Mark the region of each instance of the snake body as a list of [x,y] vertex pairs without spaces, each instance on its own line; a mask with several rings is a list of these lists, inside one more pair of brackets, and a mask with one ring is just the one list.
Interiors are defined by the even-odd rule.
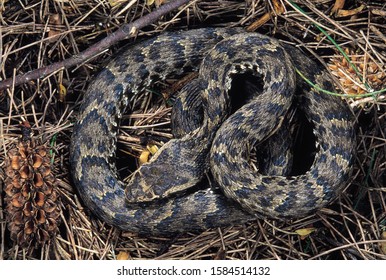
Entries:
[[[333,88],[325,72],[298,50],[265,36],[253,33],[245,33],[240,29],[206,28],[194,30],[165,33],[131,46],[109,63],[90,84],[81,106],[78,121],[74,127],[70,149],[70,162],[74,182],[83,201],[90,210],[105,222],[121,229],[146,234],[168,234],[191,231],[242,223],[260,216],[285,219],[303,216],[324,206],[333,200],[346,183],[351,169],[355,144],[354,129],[351,113],[341,100],[315,91],[303,80],[295,75],[294,65],[314,83],[329,90]],[[131,100],[157,81],[180,76],[186,72],[199,69],[199,77],[181,91],[186,93],[192,88],[199,92],[203,114],[201,124],[180,138],[168,141],[151,160],[135,171],[126,187],[118,178],[115,165],[116,137],[119,120]],[[280,123],[291,105],[296,88],[301,90],[302,106],[308,119],[312,122],[318,145],[318,150],[310,170],[298,176],[265,175],[252,171],[249,161],[250,148],[267,137]],[[229,94],[233,78],[240,74],[247,74],[261,78],[264,90],[232,114]],[[201,182],[208,169],[221,189]],[[190,107],[181,103],[181,110],[189,111]],[[278,166],[283,160],[279,156],[276,161]]]

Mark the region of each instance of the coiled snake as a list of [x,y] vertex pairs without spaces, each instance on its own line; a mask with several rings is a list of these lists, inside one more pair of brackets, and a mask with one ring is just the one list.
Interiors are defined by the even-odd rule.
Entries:
[[[71,144],[70,161],[74,182],[86,206],[102,220],[121,229],[147,234],[168,234],[189,231],[196,231],[233,224],[242,223],[260,216],[286,219],[303,216],[322,207],[331,202],[346,184],[350,173],[355,145],[354,131],[351,113],[340,99],[316,91],[295,74],[294,66],[314,83],[325,89],[333,90],[327,74],[297,49],[281,44],[276,40],[259,34],[242,32],[242,29],[207,28],[194,30],[166,33],[131,46],[107,65],[89,86],[80,109],[79,119],[74,127]],[[162,147],[149,163],[144,164],[133,174],[125,192],[125,187],[116,174],[115,159],[117,126],[122,113],[135,95],[139,94],[156,81],[178,76],[199,68],[199,77],[181,91],[185,94],[192,89],[200,94],[203,116],[200,125],[180,138],[171,140]],[[292,102],[296,87],[300,89],[301,103],[306,116],[311,121],[317,141],[317,151],[314,162],[308,171],[299,176],[263,175],[252,170],[249,161],[251,147],[268,137],[280,124]],[[261,78],[263,89],[229,117],[231,110],[229,91],[232,85],[232,79],[241,73]],[[208,169],[221,190],[205,183],[198,187]],[[189,114],[189,106],[180,102],[182,112]],[[279,165],[280,156],[274,162]]]

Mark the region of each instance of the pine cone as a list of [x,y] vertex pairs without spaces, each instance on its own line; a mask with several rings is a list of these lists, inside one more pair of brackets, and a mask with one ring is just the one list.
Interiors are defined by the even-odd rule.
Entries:
[[46,146],[41,144],[31,138],[31,129],[28,123],[24,123],[22,130],[22,136],[17,145],[9,150],[5,162],[5,178],[4,182],[6,211],[7,215],[8,228],[11,234],[11,239],[17,242],[19,246],[26,247],[35,243],[35,246],[41,245],[48,241],[50,237],[56,233],[60,211],[58,195],[56,188],[56,180],[51,170],[50,158]]
[[362,81],[355,71],[351,66],[347,60],[341,55],[337,55],[332,58],[328,64],[332,74],[338,78],[344,89],[346,94],[358,95],[363,94],[367,92],[365,82],[373,89],[380,89],[384,84],[386,77],[385,73],[379,68],[377,64],[370,60],[366,55],[362,55],[356,54],[352,51],[347,48],[345,51],[351,62],[351,63],[355,65],[359,71],[366,79],[365,81]]

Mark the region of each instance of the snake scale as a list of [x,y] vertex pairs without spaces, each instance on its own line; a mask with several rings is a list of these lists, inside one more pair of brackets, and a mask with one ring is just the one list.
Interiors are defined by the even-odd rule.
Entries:
[[[339,98],[317,92],[305,81],[297,76],[294,66],[312,82],[327,90],[334,89],[326,72],[322,70],[299,50],[269,37],[253,33],[246,33],[240,28],[204,28],[194,30],[165,33],[130,46],[107,64],[91,83],[84,97],[77,122],[74,127],[70,149],[70,163],[74,182],[81,197],[87,207],[102,220],[121,229],[144,234],[172,234],[242,223],[260,217],[287,219],[303,216],[320,208],[332,201],[347,183],[352,164],[355,144],[354,127],[351,112]],[[127,187],[118,177],[115,164],[117,130],[122,113],[126,110],[133,98],[158,81],[171,77],[180,77],[188,71],[199,71],[198,78],[183,88],[181,96],[190,90],[197,91],[201,102],[202,119],[200,125],[179,138],[171,140],[161,147],[155,156],[133,173]],[[251,169],[249,152],[253,146],[266,138],[278,127],[293,102],[296,91],[306,116],[312,124],[317,144],[317,150],[313,164],[307,172],[298,176],[264,175]],[[262,80],[262,90],[233,113],[230,103],[230,91],[233,79],[243,73]],[[177,102],[183,114],[198,114],[181,99]],[[202,179],[208,171],[213,175],[214,184]],[[279,155],[273,162],[279,166],[285,157]]]

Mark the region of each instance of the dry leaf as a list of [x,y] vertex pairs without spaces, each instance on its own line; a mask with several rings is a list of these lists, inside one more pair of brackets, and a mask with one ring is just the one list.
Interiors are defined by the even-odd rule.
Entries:
[[116,259],[119,260],[128,260],[130,256],[130,254],[128,252],[124,251],[120,251],[118,254]]
[[338,11],[337,10],[336,16],[339,17],[346,17],[355,15],[362,11],[366,6],[362,4],[362,5],[355,9],[347,10],[342,10],[342,9]]
[[330,13],[331,15],[336,13],[341,9],[342,9],[345,3],[345,0],[336,0],[334,5],[332,9],[331,8],[331,13]]
[[64,102],[67,94],[67,90],[65,86],[63,84],[59,84],[59,100],[62,102]]
[[167,1],[163,0],[147,0],[146,4],[149,6],[150,6],[154,4],[155,4],[156,7],[158,7]]
[[159,150],[158,146],[157,146],[153,144],[149,145],[146,146],[146,147],[149,152],[153,155]]
[[263,25],[267,22],[269,21],[270,17],[270,13],[265,13],[262,17],[257,20],[247,27],[246,29],[248,32],[252,32],[254,31]]
[[308,228],[305,228],[299,229],[295,231],[299,236],[300,234],[301,239],[304,239],[310,234],[316,230],[316,228],[312,227]]
[[275,12],[268,12],[266,13],[261,17],[246,28],[246,31],[251,32],[255,31],[257,29],[263,25],[270,20],[272,14],[273,15],[279,15],[284,13],[285,11],[285,9],[281,2],[277,0],[273,0],[273,4]]
[[386,14],[386,11],[379,9],[372,9],[371,12],[372,14],[377,15],[384,16],[385,18]]
[[49,42],[56,42],[57,38],[56,38],[60,33],[60,28],[56,26],[60,26],[61,24],[61,16],[58,14],[52,14],[49,19],[49,25],[48,32]]
[[121,2],[123,1],[121,0],[109,0],[109,3],[111,7],[113,7],[117,5]]
[[380,242],[379,247],[380,245],[380,249],[383,254],[386,254],[386,235],[386,231],[384,231],[383,233],[382,231],[381,238],[383,240],[385,240],[384,242]]
[[141,165],[148,162],[149,160],[150,155],[150,151],[146,149],[144,150],[143,150],[139,157],[139,164]]
[[277,0],[273,0],[273,2],[272,0],[273,4],[276,14],[278,14],[279,15],[284,13],[285,11],[284,4],[283,6],[281,2]]
[[139,164],[141,165],[148,162],[149,160],[151,155],[153,155],[159,150],[158,146],[157,146],[153,144],[148,144],[146,147],[141,153],[139,157]]

